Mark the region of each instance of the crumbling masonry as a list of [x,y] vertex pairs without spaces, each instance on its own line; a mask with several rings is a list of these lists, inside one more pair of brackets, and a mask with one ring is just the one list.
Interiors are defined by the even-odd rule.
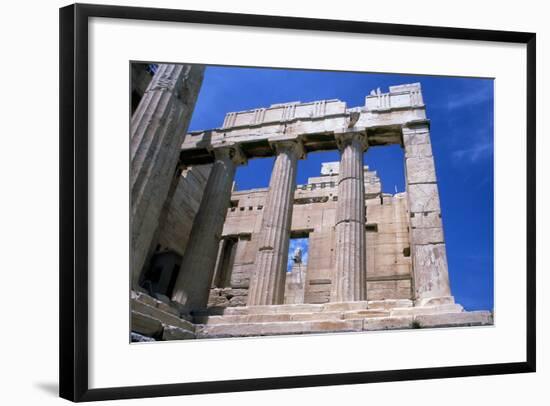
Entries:
[[[294,102],[246,111],[227,113],[222,128],[185,134],[200,87],[204,68],[196,65],[134,65],[131,132],[131,206],[132,340],[137,341],[354,331],[493,324],[490,311],[467,312],[455,302],[450,289],[441,211],[430,134],[420,83],[390,86],[388,94],[373,90],[365,99],[365,106],[348,108],[345,102],[335,99],[304,103]],[[378,175],[362,164],[365,150],[398,143],[404,150],[406,191],[392,195],[383,193]],[[234,191],[235,168],[253,158],[275,156],[269,188],[244,191]],[[310,178],[306,185],[296,185],[297,162],[312,151],[340,150],[340,162],[324,163],[319,177]],[[289,240],[297,237],[309,239],[309,258],[306,264],[298,260],[287,274]]]

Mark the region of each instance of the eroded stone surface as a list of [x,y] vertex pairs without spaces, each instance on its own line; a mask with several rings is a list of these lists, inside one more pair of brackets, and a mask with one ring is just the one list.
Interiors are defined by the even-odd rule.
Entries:
[[411,227],[419,229],[422,228],[441,228],[442,226],[441,214],[438,212],[419,212],[410,217],[410,223]]
[[209,296],[209,289],[214,273],[216,262],[216,255],[220,241],[219,237],[223,228],[237,164],[244,162],[239,148],[234,146],[224,146],[216,149],[216,160],[212,168],[199,209],[194,221],[189,240],[175,284],[172,299],[180,304],[190,312],[206,308]]
[[336,302],[360,300],[366,300],[366,271],[365,218],[365,197],[363,159],[363,153],[367,146],[365,134],[350,131],[337,135],[341,153],[338,183],[338,198],[335,222],[335,267],[332,280],[331,301]]
[[440,205],[438,189],[436,183],[420,183],[418,184],[409,184],[407,188],[409,203],[409,208],[411,213],[436,212],[440,212]]
[[412,236],[412,241],[417,245],[436,244],[440,243],[444,243],[443,229],[440,227],[433,227],[431,228],[414,228],[411,230]]
[[412,301],[400,300],[351,302],[333,303],[325,305],[284,305],[258,306],[226,309],[230,314],[197,318],[193,330],[188,329],[188,324],[177,326],[162,323],[158,320],[133,310],[133,318],[137,319],[136,327],[140,335],[157,337],[162,340],[174,340],[200,338],[248,337],[266,335],[286,335],[312,333],[327,333],[389,330],[400,329],[441,327],[480,326],[493,325],[492,313],[488,312],[467,312],[459,305],[453,303],[452,298],[439,298],[424,306],[412,306]]
[[[227,114],[222,128],[189,134],[181,148],[180,164],[212,164],[211,168],[186,167],[187,174],[207,174],[208,182],[192,177],[170,188],[170,202],[163,204],[165,217],[154,237],[161,247],[184,255],[172,297],[173,303],[161,292],[154,293],[158,300],[141,293],[132,293],[132,327],[137,334],[163,340],[378,330],[411,328],[486,325],[493,322],[489,312],[466,312],[451,296],[436,174],[429,129],[419,84],[391,86],[389,94],[375,91],[365,98],[365,106],[350,108],[337,99],[307,103],[294,102]],[[405,151],[406,193],[383,194],[379,176],[363,164],[363,153],[367,145],[401,144]],[[244,157],[277,155],[269,189],[233,191],[235,166],[244,162]],[[338,147],[341,151],[341,162],[324,164],[320,176],[310,178],[306,185],[295,185],[296,162],[305,152]],[[309,258],[296,273],[286,274],[288,245],[290,236],[309,237]],[[171,81],[160,81],[155,91],[168,103],[170,98]],[[166,144],[155,144],[155,138],[169,140],[166,135],[154,134],[161,124],[146,131],[153,148]],[[179,206],[187,191],[191,194],[189,207]],[[163,161],[164,169],[168,155],[157,154]],[[146,181],[153,181],[158,174],[154,171]],[[224,151],[234,151],[228,161]],[[190,228],[188,220],[194,217],[194,225]]]
[[300,142],[275,140],[274,143],[277,149],[277,156],[274,166],[267,195],[260,233],[258,249],[255,262],[255,272],[251,279],[248,301],[250,305],[259,305],[282,304],[284,300],[284,292],[290,233],[290,227],[292,216],[297,160],[303,156],[303,147]]
[[156,340],[152,338],[138,333],[132,332],[130,338],[131,338],[131,342],[152,342],[156,341]]
[[130,172],[132,230],[131,239],[133,256],[131,264],[132,280],[132,288],[137,289],[140,281],[141,272],[157,229],[160,216],[168,195],[180,154],[179,149],[188,126],[196,99],[202,82],[205,67],[197,65],[183,65],[161,64],[148,86],[131,120],[130,135],[131,174]]
[[429,128],[425,123],[403,127],[403,140],[405,151],[407,196],[410,215],[410,226],[411,256],[413,260],[414,290],[414,298],[418,304],[435,297],[450,296],[450,291],[445,242],[441,219],[441,212],[438,189],[436,181],[434,159],[431,155],[431,145]]
[[417,307],[394,309],[391,314],[378,311],[358,310],[351,312],[321,312],[308,314],[311,319],[306,319],[303,314],[283,314],[277,313],[249,316],[230,316],[216,317],[214,323],[208,323],[197,328],[197,338],[204,338],[244,337],[266,335],[287,335],[308,333],[364,331],[373,331],[420,328],[452,327],[487,326],[493,325],[492,313],[485,311],[465,312],[460,305],[448,305],[430,306],[425,308]]
[[131,306],[132,312],[136,312],[145,315],[149,316],[157,320],[163,324],[170,325],[193,331],[194,325],[190,322],[180,317],[171,313],[166,312],[155,307],[134,300],[131,302]]
[[434,297],[449,296],[451,295],[450,289],[445,244],[430,244],[428,245],[416,245],[413,260],[414,261],[416,298],[419,299]]
[[196,337],[195,332],[173,326],[165,326],[163,330],[162,340],[167,341],[176,340],[195,339]]
[[380,317],[369,319],[365,319],[364,322],[363,329],[367,331],[392,330],[399,329],[405,329],[412,328],[413,322],[413,316],[402,316],[400,317]]
[[363,324],[361,320],[336,320],[332,321],[317,321],[313,322],[307,321],[291,322],[253,323],[214,325],[210,326],[208,325],[202,326],[197,329],[197,334],[198,338],[244,337],[251,336],[278,335],[313,333],[342,332],[361,331]]
[[163,327],[162,323],[158,320],[148,315],[143,314],[136,311],[132,311],[131,326],[131,330],[138,333],[146,336],[153,337],[157,336],[162,333]]
[[[415,137],[414,142],[409,139],[405,151],[405,158],[422,157],[432,157],[432,150],[431,143],[428,142],[427,133],[426,135]],[[421,138],[425,143],[416,144],[415,142],[420,141],[418,138]]]
[[462,313],[464,310],[462,306],[458,304],[440,304],[442,305],[419,306],[407,308],[395,308],[390,311],[390,316],[413,315],[437,314],[442,313]]
[[408,184],[423,183],[436,183],[436,178],[435,169],[433,159],[431,156],[424,156],[420,157],[417,156],[413,157],[409,157],[405,159],[406,167],[406,171]]
[[473,312],[454,313],[432,314],[428,314],[415,316],[415,320],[421,328],[450,327],[480,326],[493,324],[493,317],[491,312],[487,311],[471,311]]

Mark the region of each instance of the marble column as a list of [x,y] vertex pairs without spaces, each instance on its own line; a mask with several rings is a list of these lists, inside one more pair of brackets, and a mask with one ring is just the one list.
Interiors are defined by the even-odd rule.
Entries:
[[403,142],[405,153],[405,176],[409,214],[411,253],[413,264],[414,286],[414,297],[416,305],[423,305],[447,303],[454,303],[450,288],[445,244],[442,224],[440,203],[436,176],[430,138],[429,126],[426,121],[403,127]]
[[338,183],[338,197],[335,226],[335,271],[331,289],[331,302],[341,302],[366,300],[366,267],[365,204],[363,154],[367,146],[365,133],[355,132],[345,132],[337,135],[337,141],[341,156]]
[[160,215],[168,195],[171,183],[177,167],[181,147],[202,82],[205,67],[194,65],[161,64],[148,86],[131,120],[130,129],[130,149],[131,171],[130,175],[131,211],[131,273],[132,288],[137,290],[144,263],[157,228]]
[[303,157],[304,153],[301,142],[294,140],[287,140],[274,143],[277,155],[271,177],[268,191],[265,202],[258,248],[255,263],[255,272],[251,279],[248,297],[248,305],[271,305],[284,303],[284,293],[290,234],[294,195],[296,182],[296,174],[297,160]]
[[200,206],[193,223],[188,244],[185,251],[180,269],[173,292],[172,299],[182,305],[182,310],[188,312],[206,309],[211,285],[214,274],[218,250],[225,220],[230,201],[234,176],[237,164],[244,163],[244,159],[237,146],[220,147],[214,150],[215,160],[208,179]]

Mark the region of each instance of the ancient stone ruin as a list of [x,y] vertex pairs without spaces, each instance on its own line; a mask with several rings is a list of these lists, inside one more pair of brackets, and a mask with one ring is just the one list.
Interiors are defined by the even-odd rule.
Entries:
[[[419,83],[391,86],[386,94],[377,89],[366,96],[364,105],[350,108],[338,99],[302,103],[292,102],[227,114],[221,128],[185,134],[201,84],[204,67],[196,65],[133,65],[131,140],[131,335],[133,341],[187,339],[481,325],[493,324],[491,311],[468,312],[455,302],[450,288],[438,188],[430,139],[430,127]],[[363,155],[368,148],[382,148],[393,143],[403,147],[406,191],[392,195],[383,193],[378,174],[363,165]],[[276,157],[268,188],[234,191],[235,169],[253,158]],[[310,178],[307,184],[296,185],[297,162],[313,151],[339,150],[341,161],[323,163],[319,176]],[[291,267],[288,273],[289,243],[293,237],[308,240],[308,261],[303,261],[302,252],[291,253]]]

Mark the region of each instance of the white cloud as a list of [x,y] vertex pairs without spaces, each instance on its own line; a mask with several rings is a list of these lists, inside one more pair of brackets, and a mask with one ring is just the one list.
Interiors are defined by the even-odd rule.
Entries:
[[471,163],[475,163],[491,156],[493,152],[493,142],[488,142],[483,141],[473,145],[469,148],[461,149],[456,150],[452,152],[453,158],[457,161],[467,161]]
[[484,122],[474,131],[463,133],[457,133],[453,134],[453,144],[454,146],[451,152],[451,157],[456,164],[471,163],[477,163],[489,158],[492,157],[494,148],[493,139],[493,128],[490,122]]
[[447,102],[447,110],[454,110],[462,108],[468,106],[472,106],[492,100],[493,96],[492,87],[484,86],[470,92],[458,94]]

